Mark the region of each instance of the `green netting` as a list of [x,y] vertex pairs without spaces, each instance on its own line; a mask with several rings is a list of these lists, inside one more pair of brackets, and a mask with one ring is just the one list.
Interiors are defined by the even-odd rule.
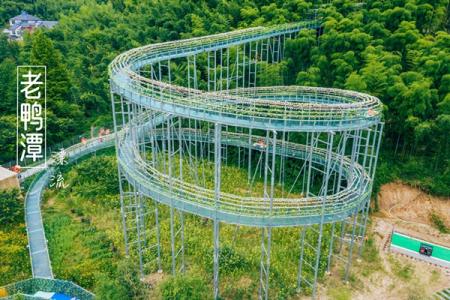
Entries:
[[48,292],[61,293],[70,296],[75,297],[81,300],[90,300],[95,298],[93,294],[70,281],[50,279],[38,278],[33,278],[18,282],[5,286],[8,296],[0,299],[13,299],[12,296],[15,295],[23,295],[22,299],[38,299],[35,297],[29,296],[34,294],[39,291]]

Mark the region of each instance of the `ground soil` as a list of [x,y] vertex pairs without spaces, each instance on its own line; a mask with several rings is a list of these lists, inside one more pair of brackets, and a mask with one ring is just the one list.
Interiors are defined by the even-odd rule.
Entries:
[[369,262],[365,259],[353,261],[352,274],[349,283],[344,283],[335,275],[331,274],[319,288],[318,299],[362,299],[366,300],[377,299],[406,299],[410,300],[417,299],[430,299],[435,292],[450,287],[450,270],[439,267],[405,256],[389,252],[390,235],[393,229],[439,244],[450,247],[450,235],[441,233],[435,228],[430,220],[430,214],[435,212],[450,228],[450,198],[440,198],[431,196],[417,189],[399,182],[394,182],[383,186],[378,196],[380,211],[372,215],[368,231],[369,236],[375,241],[374,245],[378,250],[378,255],[371,255],[377,258]]
[[450,247],[450,235],[441,233],[431,222],[431,214],[437,215],[445,224],[447,228],[450,228],[450,198],[436,197],[431,196],[418,189],[399,182],[394,182],[382,186],[378,199],[379,203],[380,211],[374,214],[375,217],[381,218],[392,223],[395,229],[419,238],[441,244]]
[[162,271],[160,272],[158,272],[152,273],[144,277],[141,281],[146,284],[150,287],[152,288],[156,287],[159,283],[163,281],[166,276]]

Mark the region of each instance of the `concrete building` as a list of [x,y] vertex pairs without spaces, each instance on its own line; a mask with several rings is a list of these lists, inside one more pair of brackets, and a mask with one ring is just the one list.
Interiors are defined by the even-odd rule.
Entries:
[[25,31],[31,32],[38,28],[44,28],[51,29],[59,22],[55,21],[50,21],[42,20],[38,17],[31,15],[24,11],[22,11],[20,15],[14,17],[9,20],[9,27],[3,30],[4,33],[7,34],[10,40],[23,40],[23,35]]

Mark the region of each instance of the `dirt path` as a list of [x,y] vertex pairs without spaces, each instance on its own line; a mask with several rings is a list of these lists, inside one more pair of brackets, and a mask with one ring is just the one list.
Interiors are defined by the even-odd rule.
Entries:
[[435,242],[446,246],[450,246],[450,235],[441,233],[433,225],[431,221],[431,215],[434,214],[443,221],[447,228],[450,228],[450,198],[434,197],[425,193],[418,189],[399,182],[395,182],[384,185],[381,189],[378,198],[381,211],[373,215],[387,221],[395,226],[395,229],[419,238]]

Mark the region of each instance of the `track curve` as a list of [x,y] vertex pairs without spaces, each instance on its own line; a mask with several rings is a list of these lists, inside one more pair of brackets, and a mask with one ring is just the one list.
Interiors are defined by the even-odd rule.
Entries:
[[[146,161],[136,149],[131,128],[137,129],[136,135],[141,135],[152,126],[151,120],[146,120],[141,126],[131,123],[121,132],[121,146],[118,150],[118,160],[126,178],[135,185],[147,196],[163,204],[170,205],[184,211],[208,218],[216,217],[220,220],[229,223],[253,226],[290,226],[307,225],[319,223],[324,212],[326,222],[344,219],[353,213],[355,209],[366,203],[370,197],[370,178],[361,166],[351,167],[352,163],[349,158],[333,153],[331,169],[335,171],[339,169],[345,177],[351,184],[340,192],[327,196],[324,204],[323,197],[281,198],[274,198],[271,207],[264,197],[248,197],[221,192],[220,200],[215,202],[215,191],[190,183],[178,179],[172,178]],[[292,158],[306,160],[308,155],[312,154],[312,161],[317,164],[323,165],[327,163],[326,150],[298,144],[285,142],[285,149],[276,146],[277,154]],[[212,132],[207,133],[190,129],[181,129],[181,137],[176,137],[177,141],[187,141],[195,138],[204,142],[211,142],[215,139]],[[222,135],[222,143],[231,146],[241,146],[248,147],[249,136],[245,134],[228,133]],[[154,139],[164,140],[165,136],[162,129],[153,128]],[[253,150],[260,150],[257,145],[258,137],[251,137]]]
[[317,22],[309,21],[292,24],[269,27],[260,27],[180,41],[161,43],[132,49],[116,57],[110,65],[109,72],[112,91],[127,98],[131,102],[157,111],[229,125],[237,125],[250,128],[290,131],[307,131],[344,130],[367,127],[380,122],[382,105],[377,98],[363,93],[325,88],[301,87],[281,87],[259,88],[246,89],[238,89],[233,91],[207,92],[157,80],[153,80],[140,75],[138,70],[144,66],[158,63],[164,60],[170,60],[197,54],[208,51],[215,51],[231,46],[269,38],[282,34],[294,33],[304,29],[317,29]]
[[[170,80],[164,80],[160,73],[159,79],[148,78],[141,75],[142,68],[166,61],[169,67],[170,61],[210,51],[221,51],[231,47],[293,33],[306,29],[317,29],[317,22],[301,22],[293,24],[249,29],[179,41],[150,45],[130,50],[115,58],[109,68],[112,95],[119,95],[123,106],[129,106],[127,113],[122,110],[122,118],[131,122],[123,122],[124,131],[117,141],[118,162],[126,179],[145,195],[157,201],[190,213],[231,223],[255,226],[295,226],[343,220],[368,203],[370,198],[372,171],[355,161],[356,154],[352,154],[352,159],[334,152],[329,154],[322,148],[304,145],[276,142],[273,148],[286,147],[288,152],[272,151],[270,146],[266,150],[275,156],[295,157],[307,161],[307,153],[311,153],[310,164],[315,163],[326,169],[326,164],[331,164],[331,172],[340,164],[340,172],[347,173],[349,185],[335,192],[295,199],[267,198],[250,198],[221,192],[218,200],[217,191],[190,184],[157,170],[140,157],[137,140],[144,138],[150,120],[144,120],[142,113],[146,110],[180,119],[191,119],[222,126],[236,126],[250,130],[254,129],[274,132],[324,133],[329,137],[335,133],[346,134],[350,131],[355,144],[360,143],[355,136],[363,131],[370,131],[381,122],[382,105],[378,98],[358,92],[328,88],[297,86],[251,87],[240,87],[224,90],[205,91],[176,85]],[[250,146],[262,136],[228,135],[222,132],[221,142],[226,145],[247,147],[251,152],[259,149]],[[215,138],[212,132],[205,135],[195,132],[195,138],[201,138],[204,142],[213,143]],[[155,139],[164,140],[164,136],[158,135],[158,129],[156,125],[150,129]],[[188,128],[180,128],[186,137],[193,133]],[[360,144],[351,151],[359,151]]]
[[[40,204],[42,199],[43,192],[47,185],[53,172],[52,164],[54,160],[50,159],[35,168],[27,170],[21,174],[20,179],[23,180],[37,173],[38,171],[43,170],[34,180],[31,184],[25,197],[25,219],[32,272],[33,278],[44,278],[53,279],[53,273],[51,265],[51,261],[47,245]],[[102,149],[114,146],[114,133],[100,138],[89,139],[86,144],[79,143],[65,149],[70,162],[89,154]]]

